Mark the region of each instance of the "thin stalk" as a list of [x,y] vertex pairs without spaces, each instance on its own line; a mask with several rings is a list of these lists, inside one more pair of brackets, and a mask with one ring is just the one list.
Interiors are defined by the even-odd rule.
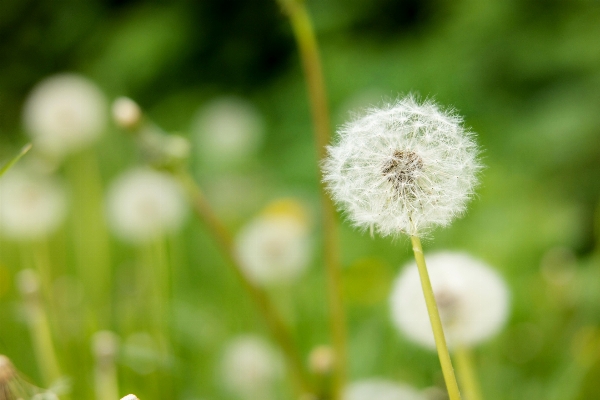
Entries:
[[305,374],[301,357],[295,345],[291,333],[271,302],[264,290],[257,286],[246,277],[242,271],[234,251],[232,236],[214,213],[199,187],[192,177],[186,172],[180,170],[174,172],[175,177],[179,180],[191,200],[195,213],[203,221],[225,256],[228,264],[243,286],[257,306],[274,338],[282,349],[289,367],[296,383],[303,392],[309,392],[310,384]]
[[482,398],[481,392],[474,366],[473,355],[471,349],[461,345],[454,351],[457,367],[457,373],[462,385],[463,391],[467,400],[481,400]]
[[[326,156],[326,147],[330,141],[330,121],[327,98],[317,42],[311,20],[303,1],[299,0],[280,0],[290,20],[294,35],[296,39],[302,62],[308,93],[316,139],[315,143],[319,162]],[[321,175],[321,199],[323,212],[324,250],[325,264],[328,283],[328,294],[334,350],[336,354],[336,361],[334,398],[339,400],[346,377],[347,357],[347,338],[344,308],[342,298],[342,286],[335,207],[322,182]]]
[[30,143],[23,147],[19,153],[0,168],[0,177],[5,174],[8,170],[12,168],[14,164],[15,164],[32,148],[32,144]]
[[461,397],[446,342],[441,321],[426,265],[420,239],[416,236],[411,236],[411,240],[414,254],[418,268],[423,292],[434,336],[438,354],[444,378],[450,400],[460,400]]

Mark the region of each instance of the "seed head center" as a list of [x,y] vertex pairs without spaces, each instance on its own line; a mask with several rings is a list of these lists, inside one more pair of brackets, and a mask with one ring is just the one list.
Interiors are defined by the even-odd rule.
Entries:
[[423,166],[423,162],[420,156],[412,151],[400,150],[396,150],[391,157],[391,158],[386,161],[382,167],[382,173],[392,185],[396,191],[400,194],[405,192],[404,188],[411,185],[416,179]]

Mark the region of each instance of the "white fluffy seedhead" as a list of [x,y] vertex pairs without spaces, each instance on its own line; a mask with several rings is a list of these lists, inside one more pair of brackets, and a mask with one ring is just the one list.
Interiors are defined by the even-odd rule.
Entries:
[[124,173],[113,182],[108,191],[107,205],[108,223],[115,235],[126,241],[139,244],[154,240],[164,235],[177,231],[184,222],[188,209],[183,191],[175,180],[168,174],[144,168],[137,168]]
[[25,104],[23,114],[25,127],[32,138],[37,149],[45,153],[55,156],[61,156],[81,149],[91,144],[100,136],[106,124],[107,116],[107,108],[106,101],[102,92],[93,82],[86,78],[75,74],[60,74],[46,79],[39,83],[32,91]]
[[228,391],[246,399],[255,399],[268,397],[270,390],[279,378],[284,377],[284,365],[280,355],[274,350],[270,344],[261,338],[253,335],[243,335],[233,339],[227,344],[221,361],[220,376],[221,382]]
[[42,238],[50,234],[60,227],[65,218],[67,209],[67,196],[64,188],[60,182],[51,177],[40,177],[32,175],[20,170],[12,170],[4,176],[0,182],[0,235],[16,240],[34,240]]
[[369,110],[367,114],[348,123],[340,129],[337,144],[328,147],[328,155],[323,164],[324,180],[334,199],[356,226],[378,232],[384,236],[405,233],[411,235],[422,235],[435,226],[445,226],[464,211],[477,183],[477,172],[481,168],[477,158],[478,152],[472,133],[463,127],[461,118],[450,111],[444,111],[431,101],[419,103],[410,95],[380,109],[376,108]]
[[[498,332],[506,322],[509,306],[509,293],[505,282],[491,267],[465,253],[441,252],[427,256],[427,266],[449,348],[458,345],[471,346],[483,341]],[[431,349],[435,349],[435,343],[424,297],[421,289],[419,275],[416,263],[412,262],[403,268],[394,285],[390,299],[392,319],[397,328],[412,340]]]
[[350,384],[345,390],[343,396],[343,400],[425,400],[425,397],[416,389],[408,385],[382,379],[367,379],[365,380],[357,381]]

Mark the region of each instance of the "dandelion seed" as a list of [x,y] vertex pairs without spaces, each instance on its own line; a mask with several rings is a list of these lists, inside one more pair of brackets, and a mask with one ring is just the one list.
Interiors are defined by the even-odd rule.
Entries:
[[425,400],[425,397],[416,389],[408,385],[382,379],[367,379],[354,382],[349,385],[344,392],[343,400]]
[[286,206],[276,211],[272,210],[260,216],[243,228],[236,238],[235,245],[238,258],[244,273],[252,280],[261,285],[281,284],[289,283],[298,278],[307,267],[312,253],[306,213],[297,202],[288,202]]
[[116,179],[109,188],[107,199],[107,210],[109,226],[118,237],[125,241],[133,243],[143,243],[155,240],[161,236],[176,232],[182,225],[187,214],[187,207],[184,195],[178,184],[170,175],[152,170],[141,168],[136,168],[125,173]]
[[52,156],[61,156],[81,149],[91,144],[100,136],[106,124],[107,108],[104,96],[98,87],[91,80],[75,74],[61,74],[45,79],[34,88],[26,101],[23,112],[24,124],[37,149]]
[[251,335],[244,335],[231,340],[227,345],[221,361],[220,376],[223,386],[234,394],[247,399],[270,398],[270,390],[276,382],[284,373],[284,365],[280,355],[262,338]]
[[328,156],[323,164],[324,180],[334,199],[356,226],[378,232],[384,236],[403,233],[415,236],[423,235],[436,226],[444,226],[464,212],[467,200],[472,197],[477,181],[476,174],[480,167],[477,157],[477,149],[471,133],[463,128],[461,118],[451,112],[444,111],[432,102],[418,103],[413,97],[407,97],[381,109],[371,109],[363,116],[345,125],[340,129],[337,143],[328,148]]
[[[433,289],[449,346],[454,348],[458,345],[471,346],[485,340],[499,331],[506,321],[508,314],[508,289],[502,278],[489,266],[465,253],[441,252],[428,256],[428,268]],[[435,344],[424,299],[419,284],[419,275],[415,262],[404,267],[396,281],[390,298],[392,318],[398,329],[405,333],[408,338],[426,347],[435,348]]]
[[34,240],[39,239],[50,234],[60,227],[66,215],[67,205],[67,197],[64,189],[59,181],[51,177],[37,177],[20,170],[12,170],[0,180],[0,232],[3,236],[17,240]]

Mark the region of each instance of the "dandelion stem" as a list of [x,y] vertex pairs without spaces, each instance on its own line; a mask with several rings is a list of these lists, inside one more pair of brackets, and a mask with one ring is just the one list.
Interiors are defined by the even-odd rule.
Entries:
[[[326,147],[330,140],[330,121],[325,86],[316,38],[310,17],[302,0],[279,0],[288,15],[298,46],[303,66],[316,138],[316,147],[318,159],[322,161],[326,154]],[[331,199],[326,192],[323,184],[321,184],[321,197],[323,212],[323,219],[325,264],[328,283],[328,292],[333,342],[336,355],[336,361],[334,399],[340,398],[346,375],[347,354],[346,356],[347,337],[344,311],[342,297],[342,290],[335,208]]]
[[200,188],[191,176],[186,172],[181,170],[173,172],[186,191],[192,202],[195,213],[205,224],[222,251],[233,271],[253,300],[262,314],[272,335],[283,351],[294,379],[299,388],[304,392],[308,392],[311,388],[305,373],[302,361],[290,331],[269,299],[267,293],[252,282],[243,274],[233,248],[233,243],[231,235],[215,214],[203,194]]
[[426,265],[420,239],[416,236],[411,236],[411,240],[414,254],[418,268],[422,287],[433,332],[440,362],[443,374],[450,400],[460,400],[461,397],[450,357],[445,338],[441,321]]
[[465,396],[469,400],[482,400],[481,392],[475,371],[472,350],[462,345],[457,347],[455,354],[457,366],[457,373],[461,382]]
[[19,153],[5,164],[5,165],[0,168],[0,176],[4,175],[11,167],[15,164],[32,148],[32,144],[30,143],[23,147]]

